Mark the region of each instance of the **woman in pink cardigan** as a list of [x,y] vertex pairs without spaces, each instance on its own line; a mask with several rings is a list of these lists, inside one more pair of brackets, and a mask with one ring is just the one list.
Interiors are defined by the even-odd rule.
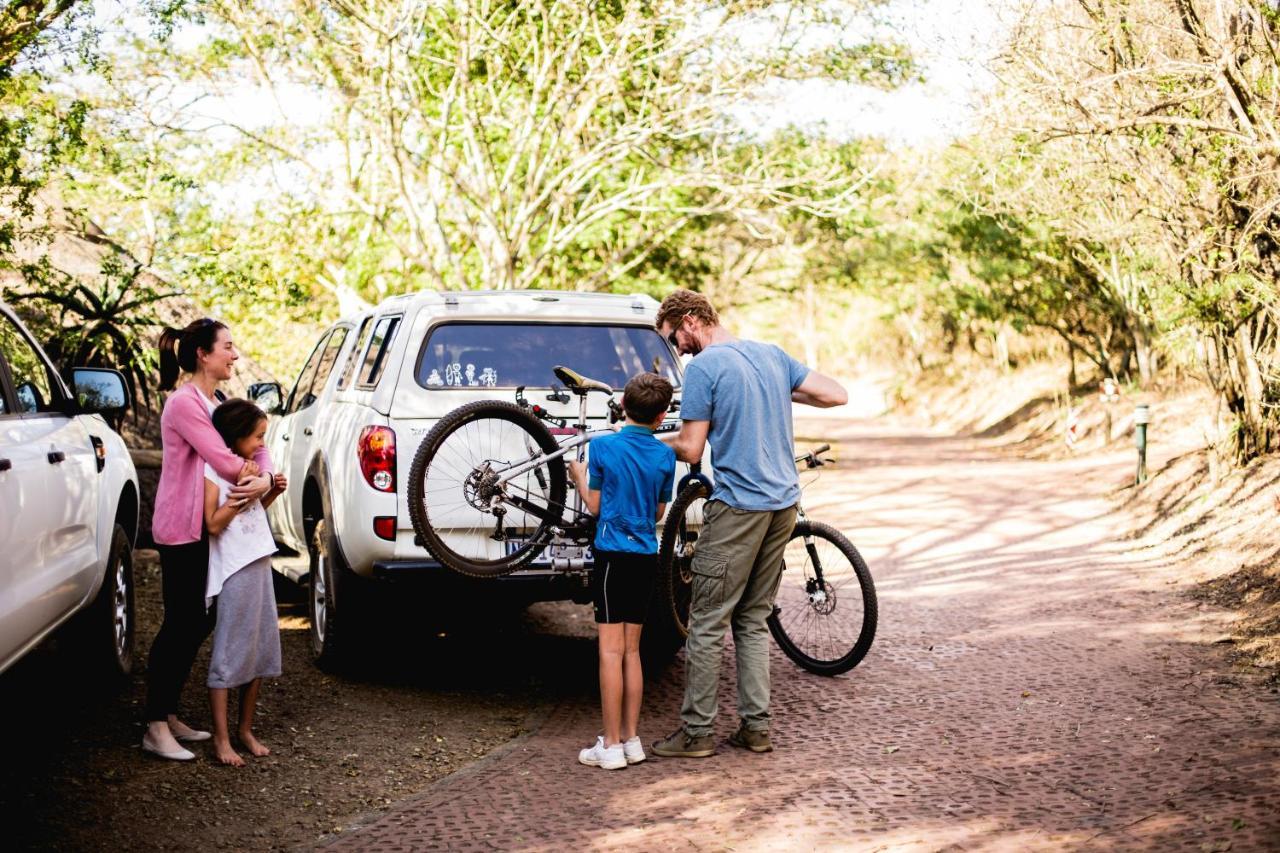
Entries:
[[173,389],[181,369],[192,377],[169,396],[162,410],[162,467],[155,500],[152,531],[160,556],[163,589],[164,621],[150,649],[148,669],[147,729],[142,742],[143,750],[167,759],[190,760],[196,756],[179,743],[207,740],[210,733],[193,730],[177,718],[179,699],[198,650],[216,623],[216,607],[205,610],[205,590],[209,559],[208,535],[203,529],[204,463],[208,463],[222,478],[237,484],[229,498],[247,506],[270,490],[273,480],[270,458],[264,448],[249,462],[232,452],[212,425],[211,413],[218,403],[217,384],[230,378],[238,355],[227,326],[209,318],[196,321],[181,330],[166,329],[159,340],[161,390]]

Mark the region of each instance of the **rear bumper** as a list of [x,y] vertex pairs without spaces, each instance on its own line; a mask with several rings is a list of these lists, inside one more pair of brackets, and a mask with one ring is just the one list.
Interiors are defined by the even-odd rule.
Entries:
[[536,566],[494,578],[475,578],[464,576],[451,570],[431,558],[406,560],[381,560],[373,562],[372,577],[375,581],[389,583],[412,583],[428,585],[445,594],[492,596],[529,602],[567,600],[583,603],[591,601],[590,580],[592,564],[588,563],[580,570],[569,572]]

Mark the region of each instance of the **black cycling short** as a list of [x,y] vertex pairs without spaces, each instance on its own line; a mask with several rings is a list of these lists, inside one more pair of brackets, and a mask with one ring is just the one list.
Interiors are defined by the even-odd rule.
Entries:
[[643,624],[652,596],[657,567],[657,555],[596,550],[592,586],[595,619],[597,623],[624,623]]

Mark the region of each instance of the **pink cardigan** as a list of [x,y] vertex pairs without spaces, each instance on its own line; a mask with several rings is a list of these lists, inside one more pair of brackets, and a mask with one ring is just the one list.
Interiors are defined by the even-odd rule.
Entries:
[[[177,389],[166,401],[161,415],[162,465],[154,506],[152,532],[156,544],[177,545],[198,541],[202,536],[204,489],[203,465],[206,461],[222,478],[235,483],[245,461],[229,449],[212,424],[206,399],[194,385],[187,383]],[[263,448],[253,457],[264,473],[273,471],[267,450]]]

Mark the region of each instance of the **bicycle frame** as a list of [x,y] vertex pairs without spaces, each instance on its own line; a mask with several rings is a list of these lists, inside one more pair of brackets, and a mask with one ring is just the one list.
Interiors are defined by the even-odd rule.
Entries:
[[[585,431],[585,424],[584,431],[563,443],[559,449],[552,453],[539,455],[508,469],[496,479],[497,484],[502,485],[514,478],[552,460],[561,459],[571,450],[583,448],[594,438],[614,432],[608,429]],[[583,454],[579,450],[578,461],[582,461]]]
[[[587,392],[576,392],[580,398],[578,420],[572,425],[576,435],[562,442],[556,451],[549,453],[541,453],[501,471],[494,482],[500,488],[514,478],[555,460],[561,460],[572,451],[576,451],[578,461],[585,459],[585,448],[594,438],[613,433],[610,429],[589,430],[587,426]],[[546,521],[552,520],[543,508],[517,496],[494,495],[494,504],[506,502]],[[553,529],[553,538],[547,544],[551,544],[578,526],[583,518],[590,518],[583,511],[581,495],[575,492],[573,506],[564,506],[574,512],[574,518],[562,529]],[[532,405],[533,412],[538,418],[556,420],[542,414],[540,407]],[[519,388],[516,395],[518,405],[527,405]]]

